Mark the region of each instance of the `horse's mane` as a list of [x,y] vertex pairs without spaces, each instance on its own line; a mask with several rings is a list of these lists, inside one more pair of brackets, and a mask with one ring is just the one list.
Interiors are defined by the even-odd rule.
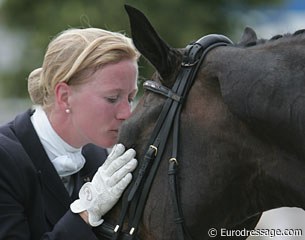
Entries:
[[250,47],[262,44],[268,43],[272,43],[278,40],[282,41],[289,40],[292,38],[302,36],[300,37],[305,37],[305,29],[301,29],[294,32],[295,33],[278,34],[274,36],[269,39],[265,39],[263,38],[257,39],[253,41],[248,42],[242,47]]

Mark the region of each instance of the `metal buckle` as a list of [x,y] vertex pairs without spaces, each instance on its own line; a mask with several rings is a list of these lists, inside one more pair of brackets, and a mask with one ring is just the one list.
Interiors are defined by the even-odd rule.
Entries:
[[158,148],[156,146],[152,145],[150,145],[150,149],[151,147],[154,151],[155,149],[155,156],[157,156]]
[[143,83],[143,88],[164,96],[172,99],[178,102],[181,102],[182,97],[173,92],[172,90],[166,87],[161,84],[151,80],[148,80]]
[[176,164],[177,166],[178,164],[178,162],[176,158],[171,158],[170,157],[169,162],[172,162]]

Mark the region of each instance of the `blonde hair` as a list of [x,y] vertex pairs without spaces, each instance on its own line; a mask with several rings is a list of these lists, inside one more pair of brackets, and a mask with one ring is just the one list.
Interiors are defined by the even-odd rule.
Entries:
[[132,43],[131,39],[120,33],[108,31],[96,28],[86,28],[84,29],[69,29],[61,33],[49,43],[44,59],[42,67],[34,70],[30,74],[28,78],[28,89],[30,97],[33,103],[45,106],[46,107],[52,105],[54,98],[54,90],[57,83],[61,82],[65,82],[69,84],[81,84],[88,75],[88,73],[92,73],[101,67],[109,63],[115,63],[125,59],[132,59],[137,61],[140,55]]

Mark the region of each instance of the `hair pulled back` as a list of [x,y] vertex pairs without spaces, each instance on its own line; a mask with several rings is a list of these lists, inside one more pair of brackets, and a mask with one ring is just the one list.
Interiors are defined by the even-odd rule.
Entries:
[[115,63],[125,59],[134,59],[136,62],[140,55],[132,43],[131,39],[120,33],[94,28],[87,28],[83,29],[69,29],[59,34],[49,43],[44,59],[42,67],[34,70],[30,74],[28,78],[28,89],[30,97],[33,103],[45,106],[46,107],[52,105],[54,98],[54,90],[56,85],[60,82],[65,82],[70,85],[75,84],[81,84],[89,74],[109,63]]

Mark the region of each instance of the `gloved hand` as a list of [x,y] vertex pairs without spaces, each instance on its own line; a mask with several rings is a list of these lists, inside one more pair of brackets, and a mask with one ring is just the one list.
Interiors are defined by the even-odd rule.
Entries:
[[103,219],[100,218],[109,211],[116,203],[130,182],[132,178],[131,172],[137,167],[137,160],[134,158],[136,153],[133,149],[129,149],[124,154],[125,148],[123,144],[116,144],[113,148],[105,162],[98,170],[91,181],[84,184],[80,190],[79,195],[79,199],[75,200],[70,206],[71,211],[75,213],[79,213],[86,210],[88,213],[89,224],[94,227],[103,223]]

